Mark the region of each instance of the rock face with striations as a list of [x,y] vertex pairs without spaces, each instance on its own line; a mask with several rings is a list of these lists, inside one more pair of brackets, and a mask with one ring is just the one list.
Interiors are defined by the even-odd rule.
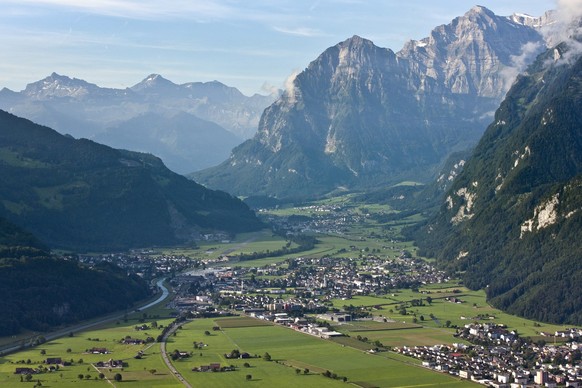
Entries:
[[196,179],[211,187],[226,189],[241,195],[269,195],[279,197],[304,197],[326,193],[338,189],[364,188],[393,183],[403,180],[429,180],[449,153],[467,148],[477,141],[495,109],[511,84],[522,63],[528,61],[527,55],[542,51],[544,40],[538,29],[508,17],[501,17],[482,7],[474,7],[467,14],[433,30],[430,36],[419,41],[409,41],[399,53],[373,45],[371,41],[355,36],[325,51],[295,78],[291,89],[264,111],[256,136],[234,149],[229,159],[220,165],[194,174]]

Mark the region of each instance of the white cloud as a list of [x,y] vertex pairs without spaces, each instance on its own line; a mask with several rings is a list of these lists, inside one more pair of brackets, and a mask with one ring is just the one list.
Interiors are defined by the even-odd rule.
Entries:
[[291,28],[277,27],[273,27],[274,30],[283,33],[291,35],[299,36],[304,37],[317,37],[326,36],[325,34],[318,30],[306,27]]
[[576,18],[582,16],[582,1],[578,0],[558,0],[557,3],[558,8],[558,12],[566,19],[570,19]]
[[288,98],[290,103],[294,103],[296,98],[295,91],[295,84],[294,82],[296,78],[299,73],[299,70],[294,70],[286,79],[284,85],[285,92]]
[[560,43],[566,43],[568,50],[560,55],[556,55],[555,62],[558,64],[569,64],[578,59],[582,54],[582,43],[580,40],[582,36],[582,0],[557,0],[556,22],[544,31],[545,36],[550,46],[555,46]]
[[518,55],[511,55],[511,66],[503,69],[500,73],[503,80],[505,90],[509,90],[509,89],[519,74],[525,71],[528,65],[532,63],[533,61],[545,48],[543,44],[538,42],[528,42],[521,47],[521,53]]

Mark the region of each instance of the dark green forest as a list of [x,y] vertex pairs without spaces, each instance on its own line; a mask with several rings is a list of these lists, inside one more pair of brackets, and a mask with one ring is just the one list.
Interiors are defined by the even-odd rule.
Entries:
[[191,241],[204,232],[217,230],[234,233],[256,230],[262,226],[254,214],[244,203],[224,192],[210,190],[167,169],[160,160],[152,155],[113,149],[85,139],[78,140],[59,134],[51,129],[0,111],[0,215],[31,232],[49,247],[80,251],[89,250],[115,250],[158,245],[173,245]]
[[106,263],[94,268],[89,268],[80,264],[73,259],[67,260],[52,257],[31,234],[5,220],[0,218],[0,292],[3,296],[0,300],[0,336],[13,335],[23,330],[46,331],[64,324],[71,324],[103,314],[128,308],[137,301],[145,298],[151,294],[147,283],[136,276],[127,276],[125,272],[116,266]]

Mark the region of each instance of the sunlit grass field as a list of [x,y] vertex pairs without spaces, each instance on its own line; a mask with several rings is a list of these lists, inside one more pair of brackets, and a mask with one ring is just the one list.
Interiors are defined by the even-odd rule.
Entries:
[[[224,320],[220,320],[223,324],[222,331],[213,331],[212,327],[216,325],[213,319],[197,320],[183,326],[168,345],[168,349],[192,350],[192,357],[175,362],[175,366],[193,386],[218,387],[239,386],[246,383],[246,374],[252,374],[252,382],[259,386],[295,387],[299,386],[310,387],[345,386],[342,381],[324,377],[320,374],[328,370],[340,377],[347,377],[348,381],[365,386],[392,387],[418,386],[433,387],[462,387],[476,386],[471,383],[405,363],[405,359],[388,358],[389,353],[374,355],[333,341],[325,340],[278,326],[249,327],[245,317],[241,322],[242,327],[237,327],[236,321],[240,318],[229,318],[234,321],[224,328]],[[205,365],[210,363],[221,363],[221,365],[235,365],[237,370],[233,372],[212,373],[190,371],[194,366]],[[229,353],[235,348],[261,358],[240,359],[234,360],[224,358],[224,354]],[[193,348],[192,341],[200,341],[207,345],[201,350]],[[274,361],[265,361],[263,357],[265,353],[269,353]],[[245,362],[250,363],[250,369],[243,366]],[[309,374],[302,374],[305,368],[309,369]],[[204,331],[210,331],[210,336],[205,335]],[[298,375],[296,369],[301,370]]]
[[[113,386],[105,379],[101,380],[99,376],[100,371],[110,380],[117,372],[122,375],[123,386],[148,387],[180,387],[181,385],[168,371],[161,357],[159,343],[136,345],[123,345],[119,341],[127,336],[144,340],[149,336],[156,338],[163,330],[151,328],[151,324],[154,320],[160,326],[165,326],[174,320],[168,317],[169,311],[157,307],[147,311],[149,317],[140,322],[143,317],[143,312],[128,315],[127,322],[123,320],[106,324],[101,327],[87,331],[76,333],[71,337],[63,337],[23,351],[5,356],[0,358],[0,387],[16,387],[31,386],[39,380],[43,387],[78,387],[87,385],[97,387],[109,387]],[[71,366],[60,367],[57,371],[33,375],[30,384],[23,385],[19,375],[14,374],[16,367],[26,367],[35,368],[41,366],[46,358],[58,358],[71,362]],[[125,368],[105,368],[97,369],[91,364],[101,361],[108,361],[109,359],[122,360],[128,364]],[[110,354],[90,354],[86,351],[93,348],[106,348]],[[149,324],[150,329],[143,331],[134,330],[136,325]],[[144,352],[143,358],[139,360],[134,358],[139,350]],[[83,375],[82,380],[78,375]]]

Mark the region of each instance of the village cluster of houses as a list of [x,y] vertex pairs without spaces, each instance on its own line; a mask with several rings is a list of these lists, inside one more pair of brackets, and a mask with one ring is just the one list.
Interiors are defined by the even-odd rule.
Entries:
[[[520,338],[516,332],[508,330],[503,324],[466,324],[458,336],[481,345],[466,345],[462,344],[404,347],[396,349],[399,353],[422,360],[422,366],[474,381],[484,385],[498,388],[553,387],[561,386],[582,387],[582,368],[580,364],[582,345],[574,341],[557,345],[531,343]],[[556,331],[555,336],[563,334]]]
[[[445,274],[424,261],[411,258],[382,259],[371,256],[362,261],[349,258],[321,258],[317,259],[299,258],[261,268],[215,268],[211,271],[198,271],[194,274],[185,274],[174,277],[172,281],[178,294],[173,306],[181,310],[199,311],[211,308],[221,301],[211,299],[210,295],[219,295],[223,298],[229,298],[231,308],[241,310],[247,308],[262,308],[268,311],[280,312],[325,313],[330,306],[326,303],[333,299],[349,299],[356,295],[368,295],[383,294],[394,289],[416,287],[426,284],[446,282],[448,278]],[[191,294],[191,290],[196,290],[196,295]]]
[[159,255],[152,251],[134,251],[129,253],[119,253],[86,255],[79,255],[78,260],[83,263],[92,266],[102,262],[110,262],[125,270],[130,274],[135,274],[145,279],[149,280],[184,271],[191,267],[197,262],[189,257],[181,255]]
[[[355,295],[363,295],[384,294],[393,289],[402,288],[408,288],[424,284],[445,282],[449,279],[445,274],[422,260],[402,257],[390,259],[368,256],[363,260],[352,258],[297,258],[290,261],[288,267],[280,265],[259,269],[249,269],[256,272],[255,280],[247,286],[257,289],[288,288],[310,293],[312,295],[325,295],[331,298],[350,298]],[[279,278],[260,278],[264,275],[275,275]]]
[[274,217],[266,213],[270,210],[263,209],[259,209],[260,216],[276,228],[283,229],[295,234],[301,233],[312,232],[330,234],[344,234],[351,225],[356,225],[360,223],[369,216],[360,213],[351,208],[346,208],[336,205],[309,205],[311,206],[300,207],[297,209],[307,214],[310,218],[299,218],[295,217],[292,222],[288,217]]

